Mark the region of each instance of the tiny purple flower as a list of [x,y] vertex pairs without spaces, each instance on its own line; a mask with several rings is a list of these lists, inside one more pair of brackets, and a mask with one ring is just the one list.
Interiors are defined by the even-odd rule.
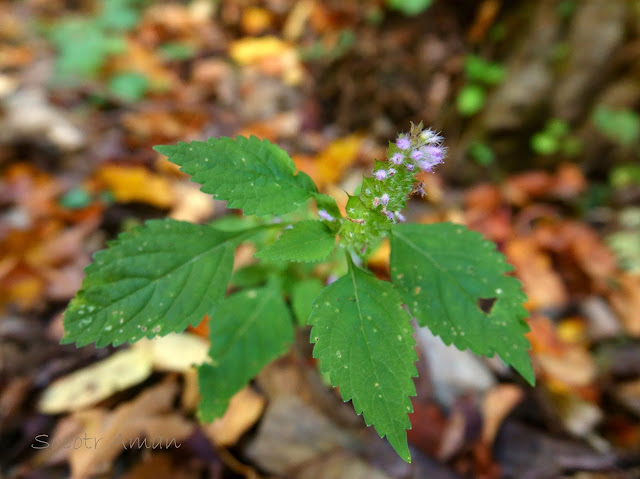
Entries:
[[396,165],[399,165],[403,163],[404,158],[402,154],[400,153],[395,153],[391,158],[391,162]]
[[423,152],[419,150],[415,150],[410,155],[412,159],[416,161],[420,160],[424,158],[424,154]]
[[414,170],[414,165],[409,163],[406,166],[407,170],[411,172],[415,171]]
[[377,180],[380,181],[381,181],[387,178],[387,172],[384,170],[379,170],[374,173]]
[[389,202],[390,198],[388,194],[386,193],[385,193],[381,196],[380,201],[381,204],[386,206]]
[[396,210],[395,215],[399,222],[404,222],[406,221],[406,217],[401,213],[398,211],[397,212]]
[[433,166],[435,166],[436,165],[432,162],[428,160],[423,160],[418,163],[418,166],[424,171],[433,172]]
[[402,150],[406,150],[410,148],[411,144],[409,138],[403,136],[399,138],[396,142],[397,147]]
[[426,155],[433,160],[437,160],[439,164],[441,162],[442,162],[444,155],[444,150],[442,147],[434,146],[426,146],[423,151],[427,154]]
[[398,171],[393,168],[391,168],[388,170],[388,174],[390,177],[395,175],[397,172]]
[[391,222],[394,218],[394,216],[392,212],[391,211],[387,211],[386,214],[387,217]]
[[322,209],[318,211],[318,216],[327,221],[334,221],[334,218],[329,214],[328,214],[326,210]]

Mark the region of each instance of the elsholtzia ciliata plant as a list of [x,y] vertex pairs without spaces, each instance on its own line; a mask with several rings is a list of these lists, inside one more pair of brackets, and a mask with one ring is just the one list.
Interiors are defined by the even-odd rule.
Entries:
[[[287,351],[293,342],[295,323],[312,325],[310,336],[320,367],[347,402],[385,437],[404,460],[411,461],[406,436],[416,373],[411,318],[428,327],[446,343],[487,356],[497,354],[532,384],[535,380],[527,350],[525,297],[517,280],[506,274],[512,269],[490,241],[458,224],[407,224],[403,213],[408,196],[426,194],[416,176],[419,171],[431,171],[446,158],[442,137],[420,125],[390,143],[385,161],[376,161],[372,176],[364,179],[357,196],[350,196],[343,217],[333,197],[319,193],[310,176],[297,170],[288,154],[271,142],[254,137],[220,138],[154,147],[202,185],[201,190],[252,217],[243,222],[220,221],[201,226],[169,219],[153,220],[119,236],[106,250],[97,253],[77,296],[71,301],[64,318],[64,343],[115,345],[182,331],[210,315],[210,360],[198,368],[201,399],[198,415],[205,422],[223,415],[232,396],[241,389],[267,364]],[[391,282],[379,280],[363,267],[368,251],[384,236],[389,237]],[[327,260],[339,270],[342,258],[342,277],[324,287],[303,264]],[[254,242],[260,263],[232,273],[235,248],[242,242]],[[318,215],[311,217],[306,203],[313,198]],[[481,299],[493,304],[488,312],[480,307]],[[233,294],[226,295],[231,280]]]

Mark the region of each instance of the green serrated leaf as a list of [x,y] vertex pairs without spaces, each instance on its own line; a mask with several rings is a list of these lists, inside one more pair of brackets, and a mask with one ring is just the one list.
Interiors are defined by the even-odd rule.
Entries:
[[225,413],[232,396],[240,390],[270,362],[287,351],[293,339],[293,324],[279,287],[272,283],[261,289],[246,290],[229,297],[217,305],[211,316],[210,329],[211,346],[209,353],[211,363],[202,364],[198,369],[199,385],[202,398],[199,407],[198,415],[202,421],[209,422]]
[[[452,343],[460,349],[468,348],[479,355],[491,356],[496,353],[506,362],[511,365],[531,384],[536,382],[528,354],[529,343],[525,336],[529,329],[524,319],[529,315],[522,305],[526,298],[517,279],[504,274],[512,269],[502,254],[496,251],[493,243],[484,239],[479,233],[470,231],[463,226],[447,223],[430,225],[416,224],[394,225],[392,229],[390,262],[392,281],[402,292],[406,303],[421,326],[428,326],[433,333],[439,335],[447,345]],[[495,300],[489,313],[485,313],[480,306],[481,299]]]
[[320,261],[327,258],[334,249],[335,241],[335,236],[323,222],[310,220],[294,223],[291,228],[284,231],[275,243],[255,254],[257,258],[272,260],[278,260],[304,262],[311,262]]
[[417,359],[409,316],[402,306],[402,298],[389,283],[381,281],[351,264],[348,274],[325,288],[321,294],[314,302],[309,322],[313,327],[310,340],[315,343],[313,356],[319,359],[322,372],[329,375],[332,385],[339,386],[342,397],[345,401],[352,400],[355,411],[363,415],[367,425],[373,424],[380,437],[385,436],[399,455],[406,461],[411,461],[405,431],[411,427],[408,415],[413,410],[409,397],[416,394],[412,378],[417,375],[414,363]]
[[312,304],[321,292],[323,288],[323,283],[318,279],[315,278],[297,282],[293,285],[291,293],[291,305],[298,324],[303,326],[306,325],[312,311]]
[[182,331],[190,324],[198,324],[215,303],[223,298],[231,273],[236,243],[245,236],[238,233],[222,232],[210,227],[167,219],[149,221],[144,225],[122,234],[116,240],[109,243],[109,248],[97,253],[92,264],[87,268],[82,287],[65,312],[63,344],[75,342],[79,347],[95,341],[97,347],[136,341],[142,338]]
[[317,206],[318,210],[324,210],[336,219],[342,216],[335,200],[333,197],[325,194],[316,193],[314,196]]
[[210,138],[207,142],[195,141],[188,143],[181,142],[176,145],[164,145],[154,146],[155,150],[169,157],[170,161],[180,166],[181,170],[192,176],[192,181],[202,184],[202,192],[213,194],[215,198],[228,201],[228,207],[242,209],[245,215],[282,215],[295,210],[318,191],[309,176],[302,172],[296,172],[295,164],[284,150],[266,140],[260,140],[253,136],[249,138],[239,137],[233,139],[225,137],[219,138]]

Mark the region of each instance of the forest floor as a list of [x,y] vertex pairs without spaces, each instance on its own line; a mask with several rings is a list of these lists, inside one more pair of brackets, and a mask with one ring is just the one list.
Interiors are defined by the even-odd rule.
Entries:
[[[129,479],[266,477],[317,478],[640,478],[640,74],[640,10],[624,0],[435,2],[427,11],[408,16],[389,8],[393,1],[307,0],[140,2],[136,0],[0,2],[0,478],[124,477]],[[103,348],[60,345],[64,309],[79,288],[92,255],[121,232],[152,218],[166,217],[199,223],[237,213],[203,192],[152,146],[217,136],[254,135],[279,143],[322,190],[337,197],[340,207],[398,133],[409,129],[411,120],[443,131],[450,156],[438,172],[422,176],[427,195],[410,201],[407,215],[416,222],[450,221],[467,225],[496,243],[512,265],[528,297],[531,354],[538,384],[532,389],[502,363],[448,347],[424,331],[418,334],[419,369],[409,439],[414,462],[407,464],[325,383],[311,355],[307,329],[300,330],[295,349],[271,364],[234,399],[226,415],[209,426],[197,423],[198,388],[189,360],[206,347],[206,323],[155,347],[152,358],[137,347]],[[389,278],[387,243],[370,258],[369,266],[380,278]],[[246,265],[252,255],[240,247],[235,261]],[[174,439],[174,444],[150,444],[159,437]],[[147,448],[130,441],[148,439]]]

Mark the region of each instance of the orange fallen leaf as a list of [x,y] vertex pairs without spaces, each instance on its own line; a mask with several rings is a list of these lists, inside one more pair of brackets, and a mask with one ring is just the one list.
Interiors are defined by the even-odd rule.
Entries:
[[482,409],[483,409],[483,418],[482,441],[487,444],[492,444],[500,427],[504,420],[513,409],[522,399],[524,395],[522,390],[518,386],[510,384],[501,384],[491,389],[484,398]]
[[129,449],[151,449],[154,443],[157,449],[176,448],[193,430],[194,424],[173,411],[173,403],[179,388],[174,378],[170,377],[162,383],[147,389],[132,400],[122,404],[112,411],[101,409],[94,409],[77,413],[73,417],[82,424],[82,430],[87,437],[101,440],[91,449],[85,447],[69,450],[69,460],[73,479],[83,479],[93,475],[98,471],[108,471],[112,463],[120,454]]
[[516,238],[507,243],[505,251],[508,260],[516,269],[516,274],[521,281],[528,298],[527,306],[531,309],[550,307],[558,307],[564,305],[568,299],[568,293],[562,279],[554,269],[550,257],[540,249],[532,238]]
[[242,28],[245,33],[249,35],[257,35],[263,33],[272,26],[273,16],[270,11],[263,8],[255,7],[248,7],[243,12],[241,22]]
[[149,171],[145,167],[137,166],[104,165],[96,173],[96,177],[101,184],[112,192],[118,202],[141,202],[165,209],[170,207],[174,204],[175,196],[175,191],[171,182],[167,179]]
[[356,160],[363,141],[363,135],[355,134],[335,140],[316,157],[317,167],[317,177],[313,178],[317,183],[319,187],[337,183],[343,176],[346,171]]
[[260,395],[247,386],[232,397],[228,408],[224,415],[210,424],[203,425],[203,429],[206,435],[214,445],[225,447],[234,445],[246,431],[254,425],[261,415],[266,403],[264,397]]

